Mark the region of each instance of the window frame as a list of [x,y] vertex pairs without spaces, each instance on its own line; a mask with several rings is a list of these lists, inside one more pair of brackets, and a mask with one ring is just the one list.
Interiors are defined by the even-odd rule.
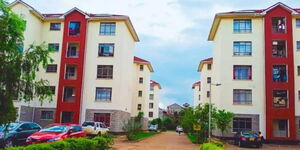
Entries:
[[210,84],[211,82],[211,77],[207,77],[207,83]]
[[[46,73],[57,73],[57,64],[48,64],[46,68]],[[51,68],[51,69],[50,70],[50,68]]]
[[[54,118],[54,111],[48,110],[41,110],[41,114],[40,119],[43,120],[53,120]],[[50,115],[51,117],[48,116],[49,114],[48,115],[46,114],[46,116],[47,116],[49,117],[46,117],[44,116],[45,114],[43,114],[43,112],[46,113],[45,112],[48,113],[50,112],[51,114]]]
[[[289,79],[288,74],[288,65],[286,64],[274,64],[272,67],[272,78],[274,83],[287,83],[288,81],[288,77]],[[285,75],[284,73],[282,74],[281,75],[280,71],[276,74],[274,74],[274,67],[281,67],[284,66],[285,68]],[[274,78],[275,75],[279,76],[278,78]],[[283,75],[283,77],[280,76]],[[277,79],[278,81],[275,80]]]
[[[236,105],[251,105],[252,103],[252,89],[233,89],[233,104]],[[240,98],[244,98],[243,100]],[[247,99],[248,98],[250,99]]]
[[[233,80],[252,80],[252,65],[234,65],[233,68]],[[248,73],[247,77],[245,76],[238,75],[241,74],[241,72],[236,75],[236,71],[240,70],[238,71],[247,70],[248,70],[247,75]]]
[[[55,22],[51,22],[50,25],[49,30],[52,31],[60,31],[61,29],[61,23]],[[59,28],[52,28],[53,23],[54,24],[59,24]]]
[[53,52],[59,52],[59,47],[60,49],[59,43],[48,43],[48,49],[53,49]]
[[[252,128],[252,118],[242,117],[234,117],[232,123],[232,132],[235,133],[240,132],[238,131],[248,130],[252,130],[253,126]],[[244,128],[240,127],[240,124],[243,123],[244,121],[245,126]],[[237,121],[238,126],[239,127],[235,128],[235,123]],[[250,128],[247,128],[247,123],[250,123]]]
[[[296,51],[300,51],[300,41],[296,41]],[[300,27],[299,26],[299,28],[300,28]]]
[[[63,100],[62,98],[63,102],[75,102],[76,100],[76,88],[71,86],[64,86],[63,91]],[[69,99],[71,100],[66,100],[67,96],[67,93],[64,93],[68,91],[66,91],[67,89],[66,88],[74,89],[73,90],[72,95]],[[68,92],[70,92],[69,90]],[[74,97],[73,95],[74,93]]]
[[148,114],[149,118],[153,118],[153,114],[154,115],[152,111],[149,111]]
[[[234,19],[233,22],[233,33],[252,33],[252,20],[250,19]],[[244,23],[244,29],[241,29],[241,23]],[[250,27],[250,28],[247,27],[247,23],[249,23]],[[238,24],[238,28],[234,28],[237,27],[234,25]]]
[[143,77],[139,77],[139,84],[143,84],[144,80],[143,82]]
[[[285,109],[289,108],[289,91],[284,89],[276,89],[272,90],[272,108],[277,109]],[[280,99],[284,99],[283,97],[275,97],[275,93],[276,95],[275,91],[280,92],[285,92],[285,97],[286,95],[285,100],[285,104],[282,104],[281,104],[282,106],[281,107],[280,105],[279,99],[280,101]],[[277,100],[278,106],[275,106],[277,105],[273,102],[276,100]],[[285,105],[284,107],[283,105]]]
[[[101,22],[100,24],[99,31],[99,35],[104,36],[112,36],[116,35],[116,22]],[[108,32],[109,31],[105,31],[109,28],[110,31]],[[101,30],[104,29],[104,31]]]
[[[252,41],[234,41],[233,44],[233,56],[252,56]],[[242,51],[243,49],[244,47],[244,51]],[[248,49],[249,47],[249,51]]]
[[[69,21],[68,26],[68,36],[80,36],[81,26],[81,22],[79,21]],[[70,29],[71,23],[78,23],[79,25],[78,31],[79,30],[77,34],[74,34],[74,35],[70,33],[70,31],[71,27]],[[73,32],[76,32],[76,29],[74,29],[75,31]]]
[[97,73],[96,75],[97,79],[113,79],[113,69],[114,71],[113,67],[114,69],[113,65],[97,65]]
[[[99,43],[98,46],[98,57],[114,57],[115,48],[115,44],[113,43]],[[109,51],[108,53],[105,52],[105,48],[104,46],[108,46],[109,47],[108,51]],[[112,52],[110,52],[110,47],[111,48],[112,46]],[[102,52],[102,47],[103,47],[103,51]]]
[[149,103],[149,109],[153,109],[154,107],[154,103]]
[[[98,102],[111,102],[112,100],[112,88],[110,87],[96,87],[95,97],[95,101]],[[106,92],[104,97],[106,98],[102,99],[101,99],[101,89],[102,91],[102,92]],[[100,93],[98,93],[96,92],[100,92]],[[100,99],[98,99],[99,97]]]
[[144,91],[140,90],[138,92],[138,97],[142,97],[143,96],[143,92]]
[[[295,21],[297,22],[295,22],[296,28],[300,28],[300,22],[300,18],[296,18],[296,20]],[[299,24],[297,24],[298,22]]]

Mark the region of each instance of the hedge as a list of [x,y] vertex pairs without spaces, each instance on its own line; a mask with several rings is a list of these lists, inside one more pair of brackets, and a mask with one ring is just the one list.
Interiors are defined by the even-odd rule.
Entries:
[[59,141],[51,143],[33,144],[28,146],[23,146],[7,148],[4,150],[108,150],[110,149],[112,144],[113,144],[113,139],[110,137],[103,137],[99,136],[92,139],[82,138],[72,138],[61,141]]
[[205,143],[200,146],[200,150],[224,150],[224,144],[221,142],[216,141],[216,142],[209,143]]

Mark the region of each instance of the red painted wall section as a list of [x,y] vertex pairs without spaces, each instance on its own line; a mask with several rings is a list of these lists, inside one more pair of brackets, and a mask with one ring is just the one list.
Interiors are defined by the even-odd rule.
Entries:
[[[83,69],[85,49],[86,39],[86,35],[87,21],[85,15],[75,10],[66,16],[65,17],[63,37],[62,51],[60,69],[59,83],[58,92],[57,108],[56,113],[56,117],[55,122],[60,123],[61,121],[61,113],[64,111],[69,112],[73,112],[73,122],[71,123],[79,123],[80,119],[81,101],[82,94],[81,96],[83,77]],[[65,86],[70,86],[75,87],[75,101],[73,102],[63,102],[63,90]],[[67,47],[69,42],[74,43],[79,43],[79,54],[78,58],[68,58],[66,57],[67,51]],[[65,68],[67,64],[76,65],[77,67],[77,79],[75,80],[66,80],[65,77]],[[76,36],[69,36],[69,22],[72,21],[76,21],[80,22],[80,35]]]
[[[294,69],[293,46],[293,41],[292,20],[292,16],[290,12],[279,5],[266,13],[265,18],[265,67],[266,73],[265,71],[266,87],[266,138],[270,140],[296,140],[295,119],[295,104],[294,99],[295,101],[294,84]],[[289,128],[289,137],[285,138],[279,137],[274,137],[273,132],[273,119],[284,119],[288,120]],[[288,90],[288,108],[273,108],[272,101],[273,95],[272,91],[277,89],[280,90]],[[272,40],[286,40],[287,54],[288,54],[286,58],[272,58]],[[273,82],[272,74],[274,73],[272,71],[273,65],[287,65],[288,82]],[[272,33],[272,17],[286,17],[286,33]]]

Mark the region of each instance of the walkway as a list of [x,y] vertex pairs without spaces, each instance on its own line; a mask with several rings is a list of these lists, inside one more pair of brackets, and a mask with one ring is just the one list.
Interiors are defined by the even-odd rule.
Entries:
[[112,150],[199,150],[199,146],[195,144],[192,144],[184,134],[179,135],[175,132],[163,132],[161,133],[153,136],[138,142],[127,142],[125,136],[123,136],[116,138],[115,143],[113,146]]

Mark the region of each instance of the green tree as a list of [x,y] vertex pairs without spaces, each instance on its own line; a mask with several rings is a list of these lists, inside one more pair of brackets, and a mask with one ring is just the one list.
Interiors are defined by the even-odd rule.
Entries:
[[30,45],[28,49],[22,50],[20,46],[24,39],[23,34],[25,27],[25,22],[17,15],[13,13],[7,5],[7,1],[0,0],[0,69],[0,124],[4,124],[16,119],[16,110],[13,104],[13,100],[23,101],[27,102],[33,100],[33,98],[37,98],[41,103],[47,99],[51,101],[52,97],[51,89],[47,87],[48,81],[43,79],[37,80],[36,77],[36,73],[40,67],[40,66],[45,67],[51,59],[49,55],[52,50],[48,49],[44,44],[35,46],[34,44]]
[[214,117],[217,128],[221,130],[222,134],[222,136],[224,132],[231,127],[230,124],[234,116],[235,115],[231,112],[228,112],[224,110],[218,110]]

